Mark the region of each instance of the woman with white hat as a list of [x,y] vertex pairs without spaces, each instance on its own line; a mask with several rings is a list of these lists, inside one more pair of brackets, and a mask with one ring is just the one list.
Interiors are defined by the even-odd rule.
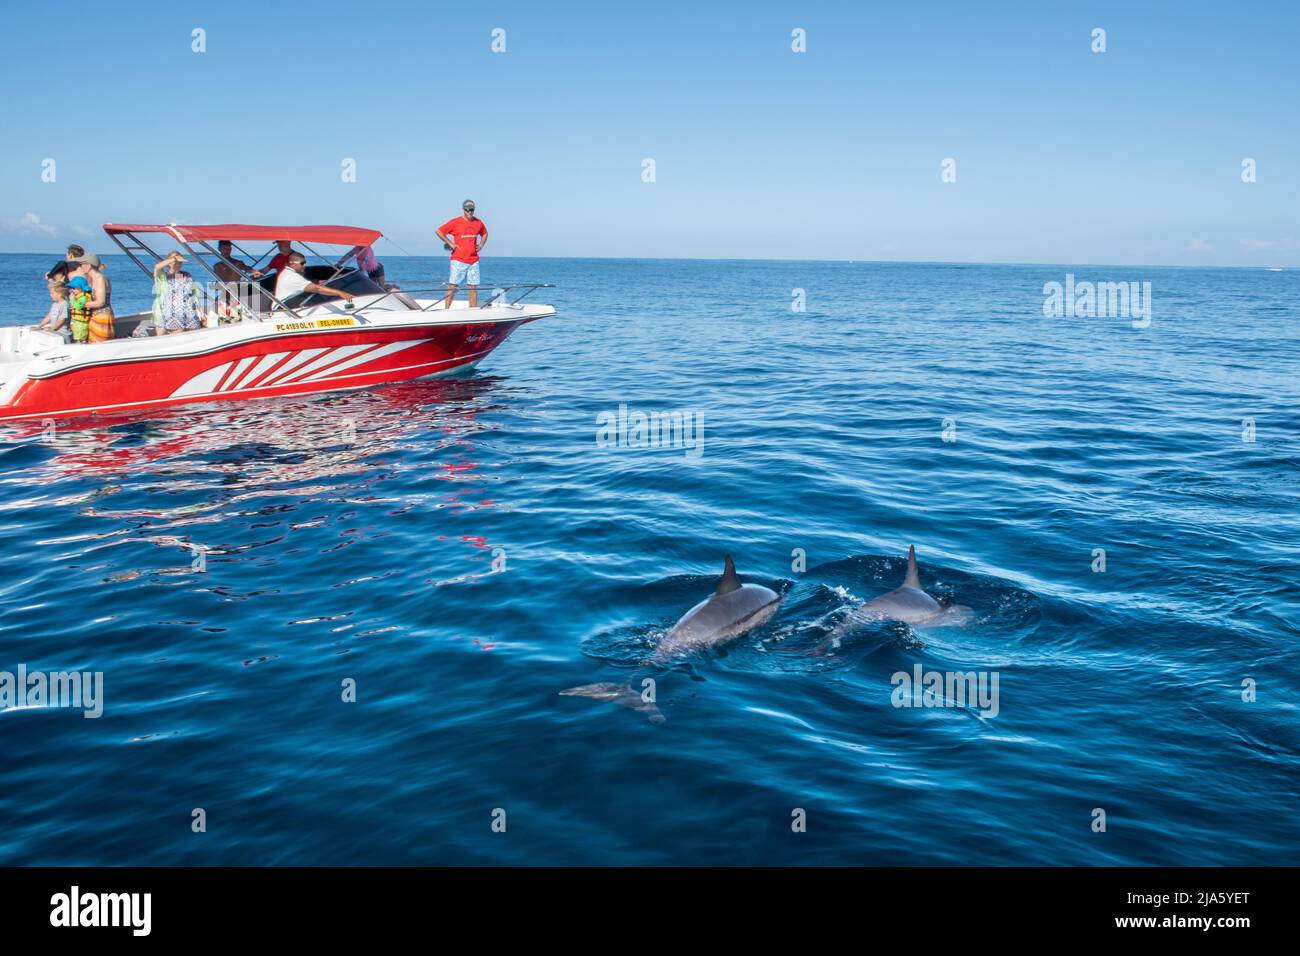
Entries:
[[198,329],[203,326],[203,312],[200,288],[189,273],[180,268],[186,261],[179,252],[172,252],[154,266],[154,299],[153,314],[155,334],[167,334]]

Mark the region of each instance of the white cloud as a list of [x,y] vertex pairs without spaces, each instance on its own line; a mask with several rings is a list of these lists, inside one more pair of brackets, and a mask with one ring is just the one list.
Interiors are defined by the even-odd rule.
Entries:
[[1212,252],[1213,248],[1210,244],[1199,238],[1192,238],[1182,251],[1192,253],[1205,253]]
[[51,236],[56,234],[56,229],[53,225],[42,222],[40,216],[33,212],[28,212],[16,220],[11,220],[5,223],[11,231],[23,233],[37,233]]

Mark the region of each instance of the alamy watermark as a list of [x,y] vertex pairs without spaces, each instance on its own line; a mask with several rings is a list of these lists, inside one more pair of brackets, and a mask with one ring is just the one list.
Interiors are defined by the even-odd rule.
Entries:
[[616,412],[604,411],[597,415],[596,444],[601,448],[636,449],[683,449],[687,460],[700,460],[704,450],[704,415],[702,410],[652,411],[629,411],[627,403],[620,403]]
[[1044,296],[1043,315],[1048,318],[1068,317],[1073,318],[1129,318],[1134,329],[1150,327],[1152,315],[1152,295],[1150,282],[1108,282],[1076,281],[1074,274],[1067,274],[1064,283],[1050,281],[1044,284],[1043,291]]
[[74,884],[67,893],[57,893],[50,897],[51,910],[49,920],[52,927],[130,927],[134,936],[149,936],[151,931],[151,893],[130,892],[112,893],[82,892],[79,886]]
[[16,673],[0,670],[0,710],[50,707],[83,709],[83,717],[92,719],[102,716],[104,702],[103,687],[103,672],[58,671],[49,673],[38,671],[29,673],[25,664],[19,663]]
[[894,689],[891,694],[891,704],[897,708],[934,708],[943,707],[966,708],[982,711],[985,717],[995,718],[1000,710],[999,687],[1000,676],[998,671],[942,672],[924,670],[921,664],[916,663],[912,672],[900,671],[890,676]]

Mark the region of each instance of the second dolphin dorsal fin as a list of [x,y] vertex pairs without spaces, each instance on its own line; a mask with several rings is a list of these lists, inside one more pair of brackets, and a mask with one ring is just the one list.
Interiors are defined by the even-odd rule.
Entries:
[[905,580],[903,586],[915,588],[919,590],[920,586],[915,554],[915,545],[909,546],[907,569]]
[[723,574],[714,595],[722,595],[737,590],[741,588],[741,584],[738,579],[732,558],[729,554],[725,558],[725,562]]

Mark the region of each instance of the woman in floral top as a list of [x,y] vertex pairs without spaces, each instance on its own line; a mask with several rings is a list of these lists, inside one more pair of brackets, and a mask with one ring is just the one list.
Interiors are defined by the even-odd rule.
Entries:
[[190,274],[179,268],[186,260],[176,251],[156,263],[154,271],[154,305],[153,312],[155,335],[198,329],[203,326],[202,291]]

